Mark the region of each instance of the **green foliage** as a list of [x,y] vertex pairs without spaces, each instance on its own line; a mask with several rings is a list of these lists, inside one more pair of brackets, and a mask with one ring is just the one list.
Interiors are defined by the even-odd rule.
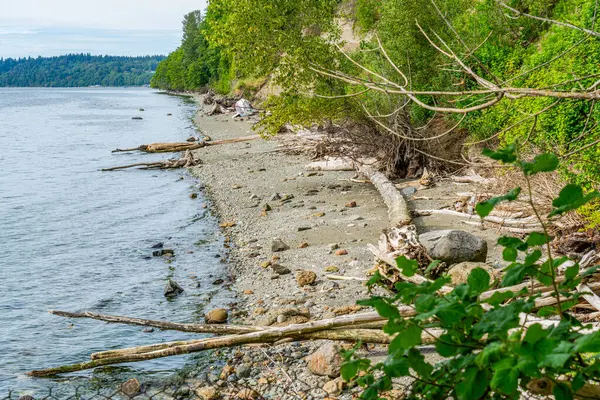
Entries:
[[[355,350],[344,353],[346,362],[341,369],[344,380],[352,380],[364,389],[360,397],[367,400],[379,399],[381,393],[391,389],[392,378],[405,377],[412,378],[408,399],[519,399],[532,380],[545,379],[553,383],[553,394],[556,399],[570,399],[586,382],[597,381],[599,374],[597,360],[584,354],[600,352],[600,332],[592,332],[569,314],[568,309],[577,303],[580,293],[574,290],[586,276],[596,272],[598,267],[580,274],[578,264],[567,268],[562,280],[557,279],[557,268],[566,262],[567,258],[555,259],[548,252],[546,261],[541,261],[542,253],[538,247],[547,245],[550,239],[546,232],[533,232],[524,240],[511,237],[500,237],[498,244],[505,247],[505,258],[512,262],[506,268],[502,286],[506,287],[519,284],[528,279],[534,279],[542,283],[556,300],[554,305],[541,308],[536,303],[541,294],[528,290],[495,292],[492,296],[482,296],[491,286],[491,276],[480,267],[471,272],[466,283],[458,285],[447,295],[438,291],[449,279],[445,277],[419,285],[400,281],[391,295],[372,297],[357,303],[374,307],[387,321],[383,331],[394,336],[389,346],[387,360],[375,364],[356,356]],[[560,166],[552,154],[541,155],[530,161],[520,161],[513,145],[495,152],[487,151],[488,156],[508,162],[521,169],[526,180],[533,174],[553,171]],[[557,211],[577,209],[596,195],[586,194],[578,185],[567,185],[553,204]],[[425,338],[433,338],[436,351],[441,361],[429,363],[419,348]],[[522,316],[537,311],[541,316],[553,315],[559,317],[553,324],[528,323]],[[417,262],[401,257],[396,261],[402,273],[409,276],[415,273]],[[516,200],[521,190],[515,190],[487,204],[492,208],[500,202]],[[400,305],[414,307],[415,315],[406,318],[400,315]],[[520,252],[524,261],[516,261]]]
[[[206,33],[208,29],[208,21],[202,17],[200,11],[194,11],[185,15],[182,23],[183,29],[183,35],[180,47],[173,52],[163,61],[159,64],[151,83],[152,87],[163,89],[180,91],[200,89],[212,83],[216,86],[223,85],[229,73],[229,63],[226,57],[222,56],[219,48],[210,44],[206,37]],[[225,92],[231,90],[228,85]]]
[[0,87],[82,87],[99,85],[104,86],[139,86],[148,85],[159,62],[165,58],[161,56],[127,57],[115,56],[93,56],[89,54],[70,54],[62,56],[14,59],[10,58],[0,60]]

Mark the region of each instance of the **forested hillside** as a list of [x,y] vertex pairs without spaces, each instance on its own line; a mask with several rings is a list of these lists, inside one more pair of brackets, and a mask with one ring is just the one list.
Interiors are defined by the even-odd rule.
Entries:
[[165,58],[161,56],[127,57],[121,56],[95,56],[88,54],[70,54],[65,56],[12,59],[13,58],[0,59],[0,87],[82,87],[95,85],[106,86],[139,86],[148,85],[158,63]]
[[[595,105],[599,83],[600,35],[596,31],[596,0],[512,0],[505,2],[497,0],[472,1],[468,0],[358,0],[342,2],[334,0],[281,1],[247,0],[211,0],[204,16],[197,12],[185,16],[182,45],[160,64],[152,81],[154,87],[183,90],[210,86],[221,92],[228,92],[248,80],[267,77],[282,89],[282,94],[264,103],[271,113],[258,126],[268,133],[276,133],[284,123],[311,124],[315,123],[353,121],[379,133],[383,147],[395,145],[395,159],[387,161],[398,176],[409,176],[410,164],[434,167],[468,166],[481,147],[517,142],[521,151],[531,154],[549,150],[557,152],[565,162],[561,174],[590,187],[600,182],[600,172],[594,165],[599,153],[596,143],[600,142],[600,112]],[[345,21],[362,40],[359,50],[344,48],[339,21]]]

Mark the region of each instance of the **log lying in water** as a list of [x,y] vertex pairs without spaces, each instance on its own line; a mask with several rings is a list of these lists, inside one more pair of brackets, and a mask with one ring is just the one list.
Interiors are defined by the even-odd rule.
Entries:
[[100,171],[111,171],[124,169],[136,167],[143,167],[140,169],[164,169],[187,168],[195,166],[201,163],[201,161],[193,156],[193,154],[187,149],[185,155],[179,159],[172,159],[155,162],[143,163],[138,163],[121,166],[105,168]]
[[[153,345],[142,352],[138,349],[121,349],[117,356],[96,359],[86,362],[42,370],[31,371],[27,375],[42,377],[90,369],[100,366],[141,361],[177,355],[187,354],[212,349],[237,346],[254,343],[272,343],[287,338],[293,338],[301,340],[314,332],[327,331],[343,327],[355,327],[362,324],[385,320],[375,312],[349,315],[301,324],[294,324],[283,327],[271,327],[267,329],[251,333],[231,335],[188,342],[181,342],[165,348],[164,344]],[[332,333],[338,338],[343,336],[345,340],[359,341],[362,337],[356,337],[349,333],[345,335],[339,332]],[[400,307],[401,315],[406,316],[414,315],[414,310],[410,307]],[[381,336],[377,335],[378,340],[383,340]]]
[[144,144],[134,148],[118,149],[118,148],[112,151],[113,153],[118,152],[143,151],[149,153],[178,152],[188,150],[193,150],[208,146],[249,141],[252,140],[260,139],[261,135],[252,135],[243,137],[213,141],[206,141],[190,143],[191,142],[173,142],[171,143],[167,142],[161,143],[163,142],[148,144]]

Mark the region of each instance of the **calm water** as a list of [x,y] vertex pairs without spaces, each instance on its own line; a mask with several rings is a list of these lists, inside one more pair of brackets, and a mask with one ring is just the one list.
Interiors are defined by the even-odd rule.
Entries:
[[[34,379],[23,375],[28,370],[85,361],[93,351],[191,338],[188,334],[158,331],[143,334],[142,328],[83,320],[69,320],[47,314],[48,309],[75,311],[92,310],[97,312],[187,322],[200,321],[204,308],[227,303],[229,294],[210,283],[225,274],[225,267],[217,257],[222,248],[216,221],[202,206],[204,199],[191,200],[188,195],[200,185],[182,171],[143,171],[99,172],[100,168],[173,157],[169,155],[125,153],[111,154],[111,150],[159,141],[181,141],[195,132],[191,120],[196,106],[183,98],[164,95],[148,89],[0,89],[0,244],[0,397],[10,389],[35,389],[84,381],[92,372],[71,375],[69,380]],[[187,357],[177,357],[129,365],[130,369],[92,373],[96,378],[121,380],[128,376],[165,374],[191,362]],[[167,277],[172,277],[184,287],[186,294],[167,302],[162,293]],[[150,258],[152,246],[160,241],[176,251],[176,257],[170,265],[161,258]],[[132,116],[142,116],[143,120],[131,120]]]

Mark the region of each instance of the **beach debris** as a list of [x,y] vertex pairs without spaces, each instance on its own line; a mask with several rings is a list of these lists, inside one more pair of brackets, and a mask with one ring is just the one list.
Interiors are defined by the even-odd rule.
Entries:
[[284,275],[292,273],[290,272],[292,271],[288,268],[277,263],[272,263],[270,266],[273,271],[274,272],[279,275]]
[[242,98],[236,102],[234,106],[235,108],[236,113],[233,117],[244,117],[251,116],[257,113],[257,110],[254,109],[251,104],[247,99]]
[[103,171],[112,171],[138,167],[141,169],[166,169],[187,168],[195,166],[201,164],[201,160],[194,157],[192,153],[188,149],[182,158],[178,159],[172,159],[155,162],[142,163],[138,163],[121,166],[106,168],[100,170]]
[[141,117],[132,117],[132,120],[143,120],[143,118]]

